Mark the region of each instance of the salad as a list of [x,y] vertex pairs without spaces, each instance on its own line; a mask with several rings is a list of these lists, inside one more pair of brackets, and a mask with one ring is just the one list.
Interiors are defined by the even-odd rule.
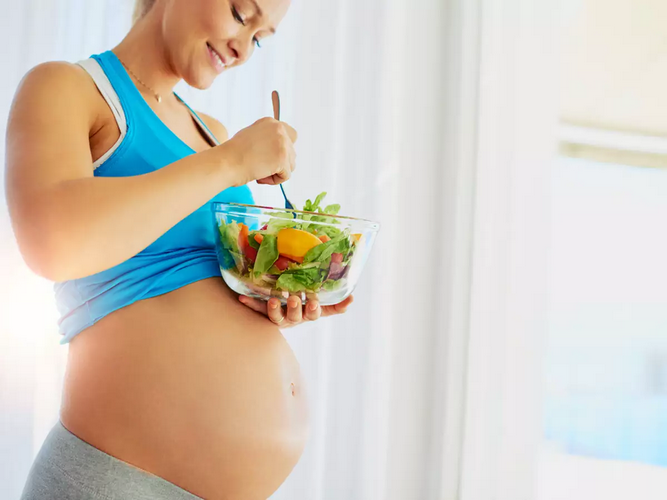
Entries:
[[349,228],[341,229],[335,225],[340,223],[335,218],[341,207],[334,203],[323,208],[319,206],[327,195],[324,191],[312,201],[307,199],[302,213],[287,212],[272,212],[268,221],[262,228],[252,230],[245,224],[234,221],[220,223],[219,228],[221,247],[221,268],[245,283],[252,289],[263,295],[273,295],[287,298],[290,294],[306,292],[316,294],[321,291],[335,291],[345,286],[352,258],[363,240],[363,234],[350,234]]

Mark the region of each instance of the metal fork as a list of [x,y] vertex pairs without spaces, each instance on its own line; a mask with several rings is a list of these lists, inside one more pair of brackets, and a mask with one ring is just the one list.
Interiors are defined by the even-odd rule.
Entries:
[[[274,90],[272,93],[272,98],[274,117],[277,121],[280,121],[280,100],[278,92]],[[284,189],[283,184],[280,184],[280,188],[282,192],[283,196],[285,200],[285,208],[291,210],[295,209],[294,205],[288,199]],[[293,215],[296,216],[296,214]]]

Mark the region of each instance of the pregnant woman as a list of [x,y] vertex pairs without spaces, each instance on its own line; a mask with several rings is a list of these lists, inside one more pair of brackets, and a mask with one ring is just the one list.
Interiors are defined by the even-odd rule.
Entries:
[[321,307],[314,301],[304,307],[298,297],[291,297],[284,309],[276,298],[266,303],[235,295],[222,281],[215,254],[210,202],[253,202],[247,183],[278,184],[288,179],[294,169],[296,133],[289,125],[265,117],[228,140],[225,128],[213,118],[193,112],[171,89],[182,79],[195,88],[208,88],[218,75],[247,61],[264,38],[272,35],[288,9],[288,0],[139,0],[133,29],[116,48],[76,64],[46,63],[32,70],[21,83],[11,112],[7,140],[7,196],[15,232],[26,262],[37,273],[54,281],[63,343],[70,343],[60,419],[47,438],[34,463],[22,499],[186,499],[265,500],[280,486],[300,459],[308,433],[306,405],[297,360],[278,328],[345,312],[352,299],[331,307]]

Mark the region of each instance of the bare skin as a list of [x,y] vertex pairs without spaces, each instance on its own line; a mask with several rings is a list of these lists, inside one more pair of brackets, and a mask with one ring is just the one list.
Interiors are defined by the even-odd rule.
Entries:
[[[56,282],[95,274],[129,259],[222,190],[252,182],[275,184],[288,180],[294,170],[296,132],[288,125],[266,117],[227,140],[226,128],[208,115],[202,118],[224,144],[211,148],[171,90],[182,78],[196,88],[207,88],[221,72],[245,62],[252,54],[254,41],[270,35],[286,12],[289,0],[258,0],[261,16],[251,0],[159,0],[113,52],[163,99],[158,104],[152,92],[135,83],[159,118],[198,153],[149,174],[124,178],[93,177],[92,163],[114,144],[120,135],[113,115],[85,71],[67,63],[49,63],[33,69],[20,84],[10,116],[7,139],[7,197],[15,233],[26,262],[35,272]],[[287,477],[300,458],[309,432],[304,390],[298,363],[279,329],[345,312],[352,299],[328,308],[313,302],[305,308],[295,296],[286,307],[234,295],[220,278],[210,278],[154,298],[142,300],[109,315],[74,338],[70,346],[61,415],[62,423],[73,433],[103,451],[161,477],[205,499],[263,500],[269,497]],[[213,46],[228,65],[223,71],[212,62],[208,45]]]

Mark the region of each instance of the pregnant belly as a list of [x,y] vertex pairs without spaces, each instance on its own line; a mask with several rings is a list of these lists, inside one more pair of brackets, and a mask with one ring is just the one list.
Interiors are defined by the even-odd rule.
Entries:
[[307,415],[304,390],[297,361],[280,331],[265,318],[243,306],[219,277],[200,281],[165,295],[137,302],[108,316],[76,337],[70,344],[61,415],[62,423],[77,436],[109,454],[161,477],[196,495],[208,499],[265,500],[275,491],[291,472],[302,453],[308,433]]

